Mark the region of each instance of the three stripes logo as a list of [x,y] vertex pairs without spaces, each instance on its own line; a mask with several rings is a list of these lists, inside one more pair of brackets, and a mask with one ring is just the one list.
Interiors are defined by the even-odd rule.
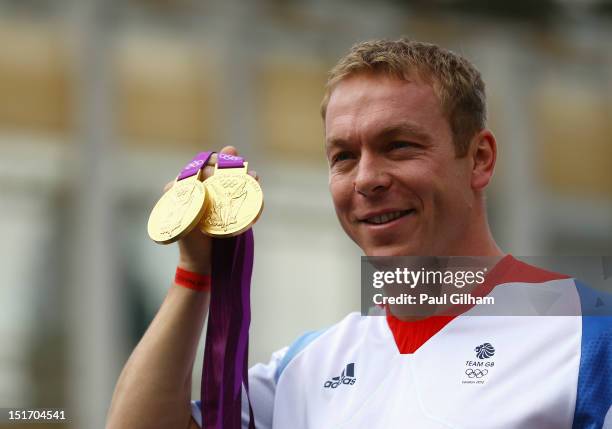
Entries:
[[342,372],[340,376],[334,377],[324,383],[324,388],[330,388],[334,389],[338,387],[343,384],[346,385],[352,385],[356,383],[356,378],[354,374],[354,370],[355,364],[350,362]]

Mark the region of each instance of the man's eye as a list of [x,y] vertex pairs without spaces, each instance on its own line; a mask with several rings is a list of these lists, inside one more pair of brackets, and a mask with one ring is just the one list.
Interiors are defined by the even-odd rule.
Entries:
[[411,147],[416,147],[417,145],[413,143],[404,141],[395,141],[390,143],[390,149],[394,150],[395,149],[401,149]]
[[333,156],[332,161],[334,164],[338,162],[347,160],[352,158],[352,157],[351,153],[347,152],[341,152]]

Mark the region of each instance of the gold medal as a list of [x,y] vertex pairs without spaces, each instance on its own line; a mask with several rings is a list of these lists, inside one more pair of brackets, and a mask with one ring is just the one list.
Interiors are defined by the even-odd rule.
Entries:
[[215,166],[214,174],[204,181],[207,195],[204,215],[199,227],[205,234],[215,237],[229,237],[238,235],[250,228],[260,215],[263,209],[263,194],[258,182],[254,178],[247,174],[248,163],[244,161],[244,166],[236,168],[219,168]]
[[168,244],[179,240],[191,231],[201,220],[204,214],[206,190],[201,180],[201,169],[197,174],[182,180],[177,180],[169,191],[165,193],[155,205],[150,215],[148,223],[148,234],[153,241],[162,244]]

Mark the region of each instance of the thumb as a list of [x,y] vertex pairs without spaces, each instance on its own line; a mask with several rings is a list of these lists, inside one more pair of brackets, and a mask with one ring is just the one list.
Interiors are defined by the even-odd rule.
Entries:
[[237,149],[233,146],[230,145],[223,147],[220,152],[226,154],[236,156],[238,155]]

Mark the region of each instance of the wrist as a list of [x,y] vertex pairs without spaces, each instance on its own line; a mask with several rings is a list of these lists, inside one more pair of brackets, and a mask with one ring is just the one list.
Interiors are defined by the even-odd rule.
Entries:
[[196,273],[203,274],[211,274],[211,258],[212,244],[209,239],[203,239],[204,237],[202,233],[198,231],[192,233],[178,242],[179,254],[179,259],[178,266],[183,269]]
[[211,284],[211,279],[210,275],[206,274],[201,274],[189,271],[184,269],[180,267],[177,267],[175,275],[174,284],[186,288],[194,290],[200,292],[210,292]]
[[195,261],[188,258],[180,257],[178,262],[177,267],[183,270],[201,275],[211,275],[211,268],[209,260],[205,262],[201,261]]

